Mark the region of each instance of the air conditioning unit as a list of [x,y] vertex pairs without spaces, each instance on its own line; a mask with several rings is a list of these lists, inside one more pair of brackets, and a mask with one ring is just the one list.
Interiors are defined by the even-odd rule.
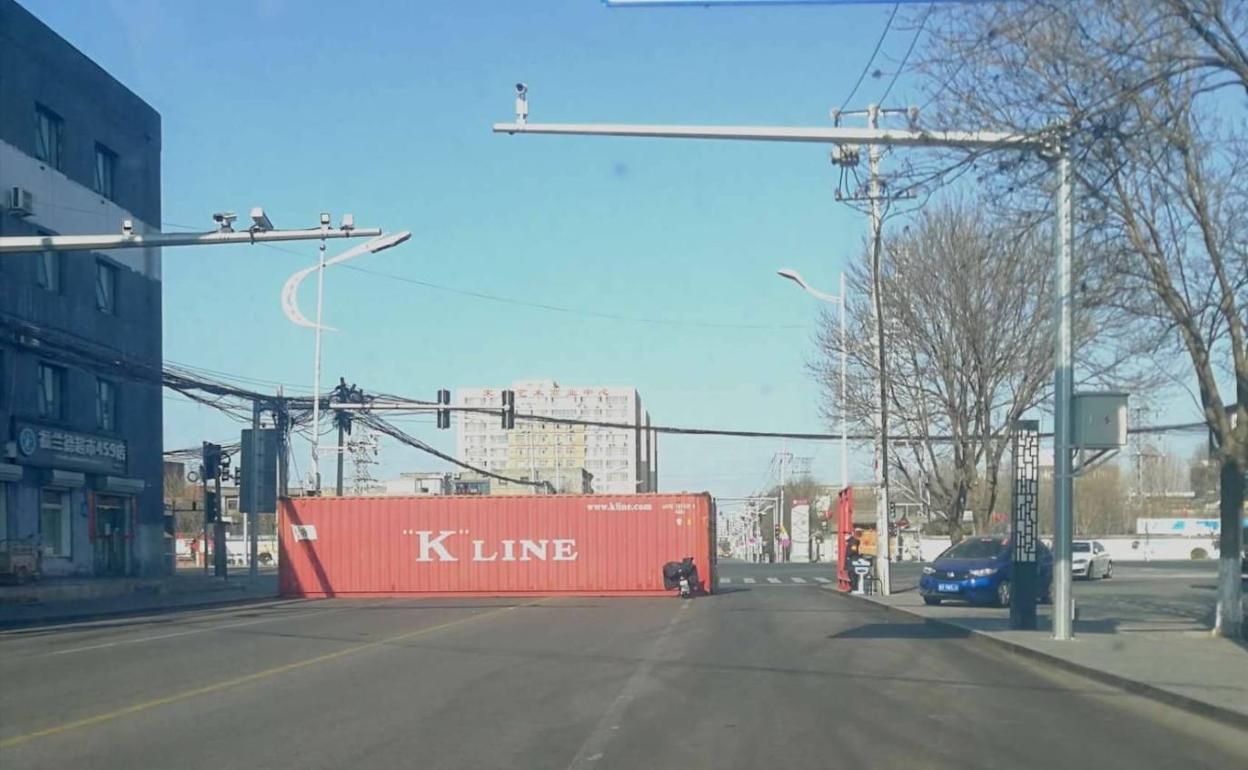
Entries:
[[8,213],[20,217],[26,217],[34,214],[34,197],[31,191],[21,187],[14,186],[9,189],[6,203]]

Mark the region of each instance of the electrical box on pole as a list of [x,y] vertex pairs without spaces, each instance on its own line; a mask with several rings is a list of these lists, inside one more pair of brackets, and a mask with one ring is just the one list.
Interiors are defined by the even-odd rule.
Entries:
[[[451,415],[449,409],[439,408],[437,411],[437,429],[449,429],[451,422]],[[437,394],[437,403],[441,405],[450,406],[450,391],[445,389],[440,389]]]

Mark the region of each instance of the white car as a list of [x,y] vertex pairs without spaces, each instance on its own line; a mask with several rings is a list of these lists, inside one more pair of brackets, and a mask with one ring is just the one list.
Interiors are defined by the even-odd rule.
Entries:
[[1089,579],[1102,578],[1111,578],[1113,571],[1113,562],[1107,550],[1101,542],[1093,540],[1074,540],[1072,548],[1072,573]]

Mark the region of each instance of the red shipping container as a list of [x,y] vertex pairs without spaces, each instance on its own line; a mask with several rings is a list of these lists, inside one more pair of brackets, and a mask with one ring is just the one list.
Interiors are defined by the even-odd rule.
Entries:
[[431,595],[663,595],[662,566],[692,556],[706,589],[714,587],[714,514],[708,494],[642,494],[638,495],[557,495],[518,497],[463,496],[324,498],[297,498],[281,500],[279,578],[281,595],[292,597]]

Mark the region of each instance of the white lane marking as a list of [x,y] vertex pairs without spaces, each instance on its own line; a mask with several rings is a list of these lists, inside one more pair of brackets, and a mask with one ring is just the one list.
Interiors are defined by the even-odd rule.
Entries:
[[644,686],[678,622],[686,613],[692,602],[682,602],[665,627],[636,668],[616,698],[607,709],[569,764],[568,770],[591,767],[604,757],[606,748],[614,733],[618,731],[624,714]]
[[790,578],[793,583],[799,583],[803,584],[807,582],[804,578],[794,576]]
[[766,577],[767,582],[773,584],[777,584],[782,583],[780,579],[776,577]]
[[732,579],[727,577],[723,577],[719,578],[719,583],[722,584],[730,584],[732,581]]
[[318,610],[297,614],[262,618],[228,624],[203,627],[182,631],[114,641],[49,652],[31,657],[55,656],[72,654],[121,646],[195,635],[215,631],[289,619],[296,619],[310,616],[330,614],[343,611],[350,608],[344,607],[330,609]]
[[756,579],[752,577],[747,577],[743,579],[743,582],[747,584],[754,584],[756,583]]
[[828,578],[816,576],[814,579],[817,583],[827,583],[832,582]]

